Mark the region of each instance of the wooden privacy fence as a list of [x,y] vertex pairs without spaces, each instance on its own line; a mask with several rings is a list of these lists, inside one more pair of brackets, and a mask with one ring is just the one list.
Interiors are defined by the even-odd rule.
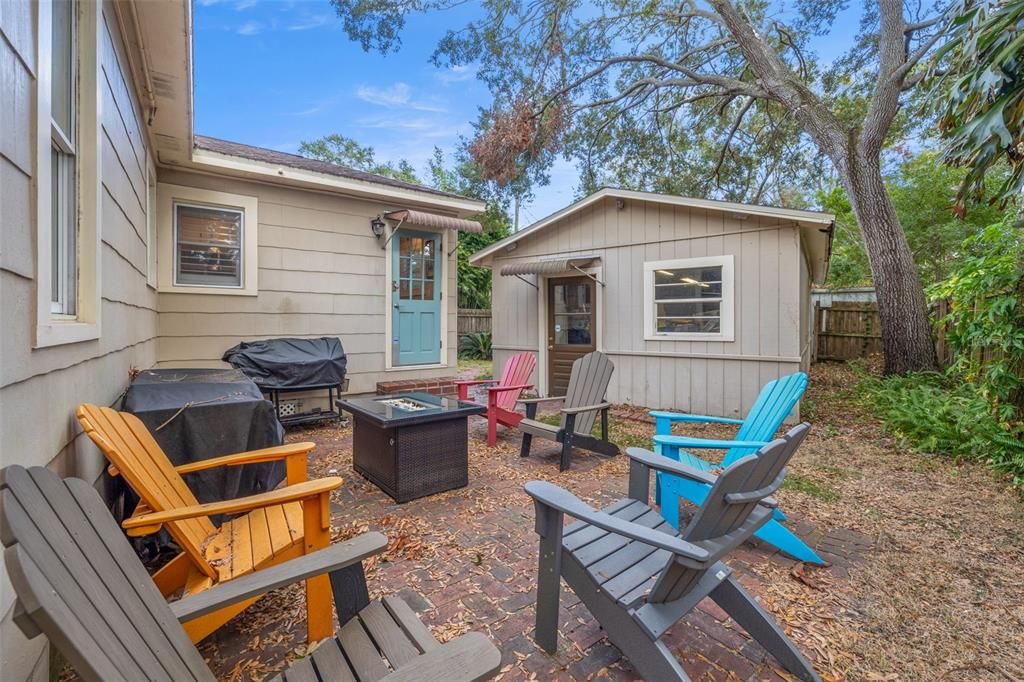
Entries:
[[488,309],[463,309],[459,308],[457,316],[457,328],[459,337],[469,333],[488,332],[492,331],[491,316],[491,311]]
[[866,302],[833,302],[830,307],[823,307],[819,304],[815,304],[814,317],[816,334],[814,360],[846,360],[865,357],[882,352],[881,329],[877,304]]
[[[882,353],[881,328],[877,302],[833,302],[829,308],[816,303],[814,313],[816,336],[814,360],[848,360]],[[936,332],[936,355],[941,366],[945,366],[954,361],[954,352],[947,342],[945,325],[938,325]],[[931,305],[930,315],[932,320],[941,320],[950,312],[948,300],[938,300]],[[980,351],[982,362],[993,358],[992,349],[984,349]]]

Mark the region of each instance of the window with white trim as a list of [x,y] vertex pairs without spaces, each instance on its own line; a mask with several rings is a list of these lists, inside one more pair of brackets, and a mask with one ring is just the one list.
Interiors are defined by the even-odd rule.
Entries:
[[36,319],[35,348],[97,339],[100,335],[101,307],[99,281],[101,260],[99,218],[101,200],[100,111],[100,71],[99,29],[103,18],[99,0],[42,0],[31,4],[36,12],[38,56],[35,93],[37,122],[35,142],[36,172],[34,179],[36,219]]
[[252,196],[157,182],[156,190],[158,291],[170,293],[185,293],[258,296],[258,198]]
[[708,340],[733,341],[733,256],[722,256],[669,260],[644,263],[645,338],[649,340]]

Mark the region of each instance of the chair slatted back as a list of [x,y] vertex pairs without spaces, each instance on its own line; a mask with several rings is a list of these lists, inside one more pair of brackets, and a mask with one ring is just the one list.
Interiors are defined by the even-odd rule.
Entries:
[[[527,385],[536,365],[536,359],[534,354],[529,352],[522,352],[514,355],[506,362],[497,387]],[[495,401],[498,407],[507,410],[514,410],[522,392],[523,391],[503,391],[496,394]]]
[[[755,441],[767,441],[773,438],[785,419],[792,411],[801,398],[808,384],[807,373],[797,372],[769,382],[763,387],[736,435],[736,440]],[[753,453],[755,449],[745,448],[731,448],[724,456],[722,466],[728,466],[740,458]]]
[[0,471],[0,539],[5,547],[4,558],[20,604],[14,619],[28,637],[42,632],[56,645],[84,679],[99,681],[122,680],[214,680],[213,675],[164,600],[95,489],[80,479],[63,480],[47,469],[12,466]]
[[[143,423],[132,414],[90,404],[82,404],[77,411],[77,417],[84,430],[144,502],[154,511],[163,511],[200,504],[197,499]],[[211,578],[217,578],[217,570],[206,561],[203,551],[205,541],[217,530],[207,516],[165,524],[168,531],[182,549],[193,559],[198,569]]]
[[[746,525],[754,513],[764,519],[771,516],[771,510],[759,506],[760,501],[774,494],[781,485],[785,475],[785,468],[803,441],[810,427],[807,423],[802,423],[790,430],[784,437],[771,442],[753,454],[742,458],[730,465],[719,475],[703,503],[683,530],[681,537],[690,542],[712,548],[728,549],[750,536],[756,529]],[[684,595],[697,584],[707,569],[696,569],[684,565],[671,557],[648,597],[648,601],[655,603],[673,601]]]
[[[595,351],[574,360],[564,404],[568,408],[598,404],[605,400],[607,390],[615,365],[602,353]],[[575,433],[589,435],[593,427],[598,411],[589,411],[577,415],[574,428]],[[564,429],[566,420],[563,414],[560,427]]]

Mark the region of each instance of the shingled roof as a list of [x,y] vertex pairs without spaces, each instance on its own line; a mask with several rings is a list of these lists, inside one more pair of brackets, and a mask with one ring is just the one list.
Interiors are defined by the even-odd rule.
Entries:
[[282,166],[340,177],[445,197],[467,199],[461,195],[441,191],[422,185],[407,182],[335,164],[291,154],[195,134],[194,143],[196,149]]

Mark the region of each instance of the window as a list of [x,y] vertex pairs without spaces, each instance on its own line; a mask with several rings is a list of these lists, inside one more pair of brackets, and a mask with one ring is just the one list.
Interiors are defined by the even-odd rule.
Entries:
[[644,264],[645,290],[645,338],[652,340],[683,339],[733,341],[733,256],[712,257],[650,262]]
[[50,313],[72,317],[77,313],[77,251],[76,246],[77,226],[77,179],[75,145],[77,136],[77,120],[75,100],[77,62],[76,57],[77,15],[75,5],[69,0],[54,0],[52,7],[51,78],[51,117],[50,124],[51,146],[51,298]]
[[435,291],[440,294],[440,287],[435,288],[436,277],[435,269],[438,264],[436,238],[403,236],[399,237],[399,299],[404,300],[435,300]]
[[198,293],[228,295],[258,295],[257,279],[258,275],[257,250],[258,201],[256,197],[157,182],[156,187],[155,209],[157,224],[157,256],[156,260],[158,291],[172,293]]
[[175,235],[175,284],[241,288],[243,284],[241,261],[244,213],[239,209],[224,208],[175,203],[174,207]]
[[36,348],[99,338],[100,316],[99,268],[100,264],[99,229],[101,158],[98,152],[100,136],[99,99],[100,50],[97,45],[102,12],[100,3],[92,1],[44,0],[33,4],[37,12],[38,69],[35,92],[37,117],[35,194],[36,218]]

